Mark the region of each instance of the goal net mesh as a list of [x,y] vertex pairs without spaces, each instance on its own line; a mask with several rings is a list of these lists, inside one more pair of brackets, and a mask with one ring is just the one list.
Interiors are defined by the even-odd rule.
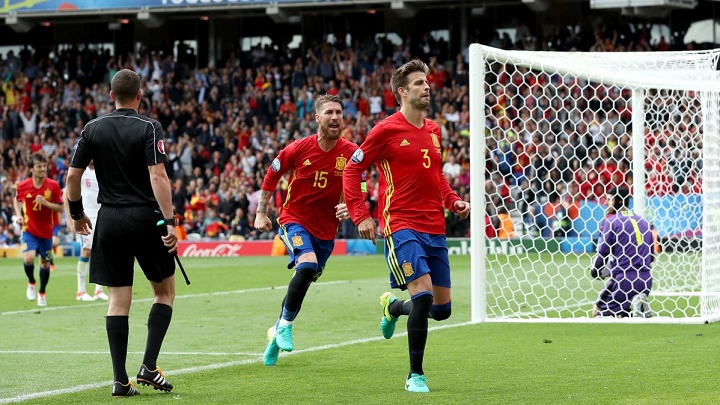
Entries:
[[[718,51],[650,53],[573,53],[506,51],[480,46],[481,51],[471,58],[471,72],[481,72],[484,107],[478,112],[484,133],[485,178],[474,179],[473,187],[482,187],[485,204],[485,233],[472,239],[486,244],[486,258],[475,271],[484,271],[484,309],[488,320],[533,319],[589,320],[593,305],[606,282],[589,277],[601,223],[606,216],[605,192],[619,185],[630,189],[634,197],[629,208],[644,216],[653,226],[656,241],[652,291],[649,299],[654,321],[714,321],[720,314],[720,141]],[[473,134],[475,141],[484,134]]]

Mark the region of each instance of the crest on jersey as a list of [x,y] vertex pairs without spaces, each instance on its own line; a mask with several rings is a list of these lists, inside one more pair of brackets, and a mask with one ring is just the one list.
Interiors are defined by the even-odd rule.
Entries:
[[273,171],[278,172],[280,171],[281,167],[281,163],[278,158],[276,158],[272,161],[272,165],[271,166]]
[[359,163],[363,160],[364,156],[364,154],[362,150],[361,149],[357,149],[353,154],[351,158],[351,161],[355,163]]
[[50,201],[52,194],[51,190],[47,189],[44,192],[44,198],[49,201]]
[[339,156],[341,157],[336,157],[336,161],[335,168],[336,170],[340,171],[344,170],[345,166],[346,166],[347,160],[345,157]]
[[434,147],[439,148],[440,148],[440,144],[439,139],[437,135],[431,132],[430,134]]
[[414,273],[414,271],[410,262],[407,262],[402,265],[403,271],[405,276],[408,277],[412,276]]
[[157,149],[161,154],[165,154],[164,140],[159,140],[157,144]]
[[303,241],[301,236],[297,235],[292,237],[292,242],[294,247],[299,247],[303,245]]

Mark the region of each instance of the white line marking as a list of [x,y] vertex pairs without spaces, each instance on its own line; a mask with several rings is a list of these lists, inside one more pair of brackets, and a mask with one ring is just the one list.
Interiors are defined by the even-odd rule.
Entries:
[[[176,295],[175,299],[200,298],[212,296],[217,296],[258,292],[287,289],[287,285],[282,286],[266,287],[229,291],[225,291],[205,293],[180,295]],[[108,303],[103,301],[102,303],[95,303],[83,305],[75,305],[52,307],[47,307],[22,310],[4,312],[0,312],[0,315],[13,315],[30,313],[70,309],[78,309],[101,306],[106,307]],[[340,280],[338,281],[332,281],[315,283],[317,287],[331,285],[357,283],[364,280]],[[154,298],[133,299],[133,302],[152,302]],[[371,281],[376,283],[376,280]]]
[[[78,392],[105,387],[110,388],[114,381],[106,380],[108,381],[99,382],[54,390],[30,393],[8,398],[0,398],[0,404],[26,401],[27,400],[47,397]],[[215,370],[223,368],[250,364],[263,361],[261,356],[256,358],[232,361],[218,364],[185,368],[164,373],[168,376]],[[373,337],[313,347],[307,349],[297,350],[290,353],[283,352],[282,357],[325,350],[338,348],[350,345],[359,344],[377,341],[386,340],[382,337]],[[429,331],[439,330],[471,325],[472,321],[463,323],[443,325],[429,328]],[[396,333],[393,338],[404,336],[408,333]]]
[[[73,351],[51,350],[0,350],[0,355],[5,354],[61,354],[84,355],[109,355],[110,351]],[[250,352],[162,352],[163,355],[178,356],[260,356],[264,353]],[[127,355],[143,355],[145,352],[134,352],[130,351]]]

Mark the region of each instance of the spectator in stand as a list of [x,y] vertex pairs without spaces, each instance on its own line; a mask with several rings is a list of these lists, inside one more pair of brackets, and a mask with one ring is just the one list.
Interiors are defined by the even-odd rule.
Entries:
[[[24,113],[37,105],[37,150],[47,145],[62,145],[72,149],[84,124],[94,117],[112,111],[108,80],[121,68],[130,67],[143,76],[145,93],[140,110],[161,122],[166,131],[168,156],[178,157],[167,175],[189,181],[196,167],[205,181],[198,190],[203,192],[213,174],[219,178],[216,190],[226,189],[221,182],[238,187],[244,180],[259,182],[257,172],[263,173],[271,160],[258,159],[244,175],[226,169],[228,162],[241,160],[249,147],[251,157],[264,156],[270,147],[278,154],[288,143],[317,132],[310,102],[317,92],[338,91],[346,113],[357,107],[356,121],[348,121],[343,137],[360,144],[374,125],[397,108],[393,95],[385,88],[391,71],[411,56],[428,51],[433,100],[429,108],[430,116],[443,118],[437,121],[445,143],[457,161],[469,174],[467,137],[469,102],[467,88],[467,55],[459,53],[451,57],[441,55],[446,48],[428,32],[421,41],[404,38],[402,45],[394,46],[371,36],[350,46],[341,42],[305,41],[306,54],[299,58],[284,46],[276,53],[269,47],[256,47],[247,53],[239,49],[228,50],[227,59],[209,61],[206,66],[195,66],[184,43],[177,58],[165,50],[142,47],[132,54],[115,55],[107,50],[96,51],[70,46],[52,55],[40,51],[22,58],[19,69],[8,70],[8,64],[15,65],[16,56],[0,58],[0,85],[0,115],[5,176],[16,178],[23,170],[32,139],[22,137]],[[629,91],[544,75],[530,75],[522,68],[513,71],[509,64],[496,72],[500,85],[487,91],[488,113],[485,121],[501,152],[496,162],[509,186],[522,185],[524,176],[539,191],[547,178],[566,183],[588,161],[586,149],[598,134],[599,149],[606,149],[626,177],[628,168],[621,168],[620,157],[631,157],[630,138],[625,131],[630,129]],[[498,34],[497,45],[514,49],[587,50],[596,42],[609,45],[616,50],[642,50],[648,47],[649,35],[641,30],[633,34],[623,28],[602,23],[597,31],[575,33],[550,25],[549,35],[538,36],[524,28],[515,43]],[[660,194],[697,191],[702,181],[698,169],[687,170],[685,161],[696,161],[687,150],[675,164],[668,142],[682,133],[701,135],[695,107],[679,105],[680,122],[664,126],[649,126],[648,144],[659,147],[661,168],[655,176]],[[609,183],[615,186],[621,177],[612,173],[609,180],[592,189],[589,198],[600,199]],[[223,168],[215,166],[208,175],[206,165],[214,159],[214,152],[220,152]],[[468,176],[459,175],[448,179],[455,189],[467,184]],[[281,109],[286,94],[295,102],[296,114]],[[531,160],[543,142],[541,162]],[[655,117],[660,111],[652,104],[647,113]],[[594,94],[609,97],[600,104],[595,101]],[[62,170],[48,175],[61,182]],[[657,48],[679,46],[658,42]],[[689,149],[678,142],[673,149]],[[509,153],[502,142],[512,142]],[[190,206],[191,192],[183,205]],[[582,38],[590,38],[592,43],[583,43]],[[485,178],[492,179],[492,167]],[[282,130],[281,137],[272,128]],[[572,104],[578,111],[569,112]]]
[[497,237],[500,239],[510,239],[515,238],[515,234],[513,221],[508,212],[506,208],[501,206],[497,208],[497,214],[499,225],[497,229]]

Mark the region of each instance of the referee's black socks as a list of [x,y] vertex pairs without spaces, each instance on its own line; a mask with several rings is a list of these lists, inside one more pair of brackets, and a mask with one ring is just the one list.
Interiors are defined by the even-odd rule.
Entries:
[[155,303],[151,308],[148,318],[148,333],[143,363],[151,371],[156,370],[157,366],[156,362],[165,336],[170,324],[173,310],[172,307],[165,304]]
[[114,374],[114,380],[124,384],[128,384],[128,377],[126,369],[126,361],[129,331],[128,316],[106,316],[106,328],[110,349]]

